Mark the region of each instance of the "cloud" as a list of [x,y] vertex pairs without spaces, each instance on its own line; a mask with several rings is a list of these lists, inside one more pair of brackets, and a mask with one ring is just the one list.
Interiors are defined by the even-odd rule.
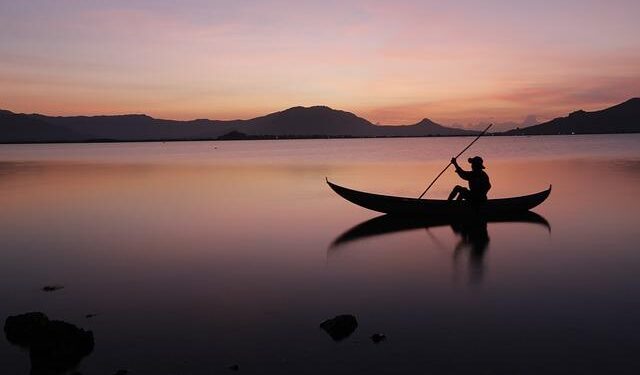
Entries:
[[[227,2],[205,0],[113,2],[69,1],[11,6],[11,13],[0,12],[0,81],[0,95],[10,103],[20,103],[31,111],[54,108],[50,103],[61,103],[57,113],[77,112],[76,103],[102,110],[110,103],[112,113],[143,104],[157,112],[177,113],[182,117],[244,117],[295,105],[327,104],[361,114],[371,120],[389,124],[409,124],[426,117],[442,123],[476,124],[482,122],[519,123],[525,114],[535,113],[540,120],[566,114],[576,109],[594,110],[640,95],[640,59],[637,22],[625,7],[612,7],[609,13],[594,12],[592,2],[578,8],[561,4],[552,13],[536,2],[521,2],[509,8],[491,1],[481,4],[420,1],[353,1],[297,2],[278,0]],[[582,15],[568,19],[567,15]]]
[[[626,77],[610,76],[593,77],[577,82],[558,82],[554,84],[522,85],[495,87],[493,92],[465,97],[408,102],[400,104],[372,106],[360,108],[361,113],[370,120],[388,124],[404,124],[415,123],[426,117],[443,124],[475,124],[466,126],[479,127],[490,122],[512,125],[524,126],[562,116],[579,109],[591,111],[601,109],[640,95],[640,74]],[[521,124],[517,119],[523,118],[523,113],[536,113],[526,117]]]
[[523,120],[521,125],[522,127],[526,127],[536,125],[540,123],[540,121],[538,121],[538,119],[537,115],[533,114],[532,114],[525,116],[524,120]]
[[493,99],[523,106],[536,106],[550,108],[584,107],[585,110],[604,105],[616,103],[632,97],[640,95],[640,71],[637,75],[621,76],[610,76],[588,77],[578,80],[533,86],[520,87],[493,95]]

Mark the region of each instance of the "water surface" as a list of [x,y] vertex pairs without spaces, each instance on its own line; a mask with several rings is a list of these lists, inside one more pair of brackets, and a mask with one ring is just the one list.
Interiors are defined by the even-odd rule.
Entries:
[[[0,237],[3,243],[0,259],[0,318],[36,310],[94,332],[96,347],[77,367],[84,374],[110,374],[126,368],[133,374],[224,374],[230,364],[239,364],[241,373],[379,373],[494,374],[639,373],[640,363],[636,354],[640,346],[640,259],[637,236],[640,211],[640,135],[607,136],[485,137],[470,151],[483,156],[493,185],[491,197],[521,195],[554,187],[550,199],[535,210],[548,224],[526,221],[487,223],[484,242],[467,229],[444,225],[409,228],[333,243],[352,228],[379,215],[339,199],[324,182],[325,176],[345,186],[381,193],[416,197],[469,138],[314,140],[43,145],[0,145]],[[323,319],[344,313],[355,314],[360,325],[349,338],[336,343],[317,326]],[[1,373],[29,374],[29,355],[3,338],[0,342]],[[458,181],[450,171],[431,189],[429,198],[443,198]],[[367,338],[375,332],[386,333],[388,340],[376,345]],[[64,289],[49,293],[41,292],[42,285],[64,285]]]

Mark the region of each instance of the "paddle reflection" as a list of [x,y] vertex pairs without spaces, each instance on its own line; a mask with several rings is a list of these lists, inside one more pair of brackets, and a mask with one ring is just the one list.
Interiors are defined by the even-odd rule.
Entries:
[[468,258],[469,283],[478,283],[482,281],[485,267],[484,258],[489,249],[490,239],[488,228],[488,223],[529,223],[544,226],[549,232],[551,229],[550,224],[543,216],[530,211],[523,213],[462,219],[445,218],[429,219],[410,217],[399,217],[391,215],[384,215],[368,220],[357,225],[344,232],[333,241],[328,250],[328,257],[348,243],[378,236],[424,228],[438,247],[446,247],[430,232],[430,228],[449,226],[459,239],[453,250],[453,260],[455,269],[458,269],[462,259]]

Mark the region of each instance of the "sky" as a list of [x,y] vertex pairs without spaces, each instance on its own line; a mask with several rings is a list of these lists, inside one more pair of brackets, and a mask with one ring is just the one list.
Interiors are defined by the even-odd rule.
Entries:
[[473,127],[489,122],[539,122],[580,109],[593,110],[600,109],[640,95],[640,0],[476,1],[312,1],[246,0],[224,1],[186,0],[103,1],[85,0],[0,0],[0,108],[19,112],[57,115],[145,113],[159,118],[184,119],[206,118],[221,119],[249,118],[295,106],[324,105],[353,112],[373,122],[385,124],[411,124],[426,117],[443,124]]

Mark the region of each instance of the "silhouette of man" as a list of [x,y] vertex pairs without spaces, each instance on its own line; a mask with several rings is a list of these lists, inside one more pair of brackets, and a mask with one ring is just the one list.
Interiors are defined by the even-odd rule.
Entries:
[[468,171],[463,170],[458,164],[456,158],[452,158],[451,161],[455,168],[455,172],[464,180],[468,181],[469,188],[468,189],[459,185],[455,186],[448,198],[450,200],[456,199],[461,200],[466,200],[474,202],[482,202],[487,200],[487,193],[491,187],[490,181],[488,176],[484,171],[483,160],[480,156],[476,156],[467,160],[471,164],[472,170]]
[[473,220],[452,223],[451,227],[456,234],[460,236],[460,240],[454,250],[453,256],[455,264],[462,253],[468,249],[469,275],[469,281],[472,283],[478,283],[482,281],[485,267],[484,262],[484,257],[489,247],[490,239],[487,228],[487,221],[479,219],[471,219]]

